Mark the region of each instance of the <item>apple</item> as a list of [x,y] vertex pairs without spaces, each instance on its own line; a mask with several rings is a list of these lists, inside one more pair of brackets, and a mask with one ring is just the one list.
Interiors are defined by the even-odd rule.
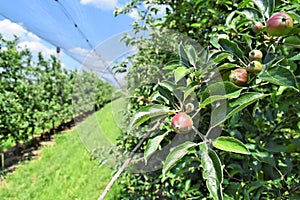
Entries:
[[242,68],[238,68],[236,69],[231,71],[230,75],[229,76],[230,81],[234,83],[234,84],[238,86],[242,86],[246,84],[248,80],[248,74],[246,69]]
[[258,61],[256,60],[251,61],[248,65],[247,64],[246,70],[251,73],[257,73],[261,72],[262,68],[262,64]]
[[172,118],[171,122],[171,126],[173,130],[177,133],[184,134],[190,132],[193,126],[193,122],[191,117],[184,112],[179,112]]
[[263,27],[263,24],[260,22],[254,21],[252,27],[252,31],[256,33],[258,33],[258,32],[262,31]]
[[249,58],[251,61],[256,60],[260,60],[261,59],[263,55],[261,51],[259,50],[253,50],[249,52]]
[[293,26],[293,21],[291,17],[287,14],[284,12],[280,12],[273,14],[267,22],[266,27],[267,32],[272,36],[282,36],[286,35],[292,30]]

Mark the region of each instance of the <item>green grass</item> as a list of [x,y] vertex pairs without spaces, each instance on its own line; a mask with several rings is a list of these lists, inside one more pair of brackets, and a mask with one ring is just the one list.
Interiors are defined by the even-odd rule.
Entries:
[[[117,142],[116,141],[116,138],[121,134],[121,130],[119,128],[120,119],[122,119],[122,113],[120,112],[123,108],[122,106],[125,104],[124,99],[121,99],[121,98],[111,103],[106,105],[103,109],[96,113],[98,121],[100,122],[100,126],[103,132],[105,133],[109,133],[110,134],[105,134],[109,140],[110,141],[113,143]],[[112,126],[111,120],[113,119],[115,120],[115,124]]]
[[[81,140],[85,140],[80,136],[80,130],[85,130],[85,133],[92,133],[87,129],[83,129],[89,127],[93,130],[102,130],[102,134],[108,139],[101,140],[96,143],[101,145],[101,141],[106,145],[106,142],[115,142],[117,136],[121,133],[114,121],[111,111],[111,104],[109,104],[96,113],[78,127],[71,132],[55,136],[56,145],[50,146],[46,146],[42,148],[41,159],[26,162],[21,164],[15,172],[7,175],[5,180],[0,185],[0,199],[10,200],[27,199],[47,200],[51,199],[60,200],[74,199],[83,200],[97,199],[110,179],[113,171],[105,165],[99,168],[97,161],[91,161],[89,152],[86,149]],[[107,199],[118,199],[117,195],[119,189],[116,184],[108,194]],[[96,127],[90,124],[96,119],[100,121]]]

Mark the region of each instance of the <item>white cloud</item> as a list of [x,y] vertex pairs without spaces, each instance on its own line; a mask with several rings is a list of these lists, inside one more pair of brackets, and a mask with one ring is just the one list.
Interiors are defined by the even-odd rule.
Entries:
[[14,34],[15,35],[19,37],[23,36],[27,32],[21,25],[14,23],[7,19],[3,19],[5,20],[0,21],[0,29],[2,36],[6,39],[10,40],[14,38]]
[[88,55],[90,51],[86,49],[80,47],[76,47],[69,50],[69,51],[74,54],[78,54],[82,56],[87,56]]
[[91,5],[96,7],[97,8],[104,10],[113,10],[114,8],[118,6],[118,1],[116,0],[80,0],[80,3],[84,5]]
[[81,60],[82,67],[92,70],[99,73],[103,73],[112,63],[113,62],[102,57],[102,55],[101,55],[95,51],[90,51],[87,49],[79,47],[74,47],[76,48],[69,49],[70,54],[71,53],[76,55],[75,56]]
[[[158,10],[156,14],[157,17],[161,17],[165,15],[166,13],[166,8],[170,6],[164,5],[155,5],[155,6]],[[139,17],[138,10],[136,9],[132,9],[131,12],[129,12],[128,16],[134,19],[135,20],[140,20],[140,15]],[[145,9],[149,9],[152,5],[152,1],[150,1],[146,4],[144,3],[140,4],[143,6],[140,8]]]
[[140,17],[137,10],[135,9],[134,9],[127,15],[130,17],[134,19],[135,20],[139,20],[140,18]]
[[33,53],[42,52],[44,56],[48,56],[56,53],[56,50],[45,45],[39,37],[33,33],[26,30],[22,25],[12,22],[7,19],[3,19],[5,20],[0,21],[0,31],[4,39],[10,40],[14,39],[14,35],[15,35],[19,38],[18,45],[22,48],[27,48]]
[[30,32],[27,32],[27,34],[28,40],[39,41],[40,41],[40,38],[36,35]]
[[20,46],[22,48],[27,48],[31,51],[36,53],[37,52],[42,52],[43,55],[54,55],[56,54],[56,50],[55,49],[51,49],[46,46],[39,41],[25,41],[21,42],[17,45]]

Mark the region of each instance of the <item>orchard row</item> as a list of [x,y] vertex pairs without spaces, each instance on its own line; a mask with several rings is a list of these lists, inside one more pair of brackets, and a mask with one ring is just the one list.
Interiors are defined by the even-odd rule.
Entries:
[[86,113],[99,108],[110,99],[113,87],[101,80],[92,73],[84,71],[80,73],[62,68],[60,63],[55,56],[51,56],[50,59],[45,59],[40,52],[38,58],[34,60],[30,51],[26,49],[20,49],[17,45],[17,39],[10,41],[5,40],[0,36],[1,44],[0,57],[0,131],[0,141],[2,142],[8,139],[12,139],[16,142],[28,140],[33,134],[38,132],[58,125],[70,120],[75,116]]

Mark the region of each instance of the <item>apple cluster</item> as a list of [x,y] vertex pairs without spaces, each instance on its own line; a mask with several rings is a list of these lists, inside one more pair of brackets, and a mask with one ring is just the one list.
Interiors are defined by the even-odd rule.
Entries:
[[[245,68],[239,67],[236,69],[231,71],[229,78],[231,82],[238,86],[242,86],[246,84],[248,81],[248,73],[257,74],[262,71],[262,65],[260,60],[262,59],[263,55],[261,51],[256,49],[249,52],[249,59],[250,61]],[[291,17],[286,13],[282,11],[272,15],[268,20],[266,24],[266,29],[267,33],[271,36],[284,36],[290,33],[293,27],[293,21]],[[252,26],[252,30],[256,33],[257,33],[262,31],[264,27],[262,23],[260,22],[254,21]]]
[[[293,20],[288,14],[283,11],[276,13],[271,16],[266,23],[266,30],[269,35],[274,36],[284,36],[290,33],[293,27]],[[262,31],[264,27],[262,23],[257,21],[254,21],[252,26],[252,30],[256,33],[260,32]]]
[[[238,66],[236,69],[232,70],[229,76],[230,81],[234,83],[235,85],[240,86],[247,84],[249,78],[249,74],[259,74],[262,70],[262,65],[261,61],[263,54],[259,49],[255,49],[250,51],[248,57],[250,62],[244,68]],[[271,36],[282,36],[286,35],[291,32],[293,25],[293,20],[289,15],[282,11],[278,13],[273,14],[267,22],[266,25],[266,29],[267,33]],[[186,112],[180,112],[173,116],[171,122],[171,126],[173,130],[177,133],[183,134],[187,133],[191,131],[193,126],[193,121],[191,117],[187,113],[191,112],[195,107],[191,104],[186,105]],[[265,26],[260,22],[254,21],[253,23],[252,30],[256,33],[261,32]]]

